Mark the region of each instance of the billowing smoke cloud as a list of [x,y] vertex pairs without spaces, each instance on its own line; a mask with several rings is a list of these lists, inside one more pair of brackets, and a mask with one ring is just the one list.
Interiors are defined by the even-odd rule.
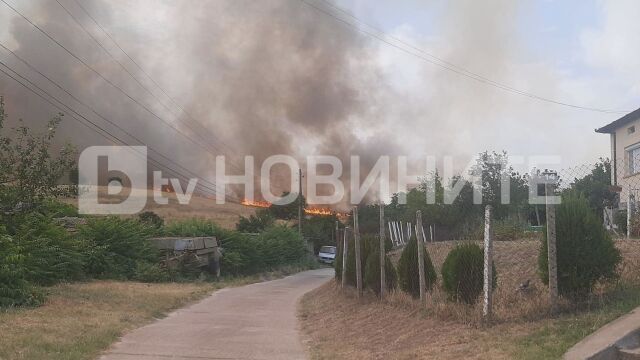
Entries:
[[[161,3],[154,0],[118,3],[85,0],[81,3],[143,69],[136,67],[83,11],[74,0],[59,0],[152,94],[136,82],[83,31],[56,1],[42,1],[27,4],[17,3],[15,7],[148,109],[143,109],[0,4],[0,20],[6,19],[7,32],[0,32],[0,40],[69,91],[146,144],[202,177],[214,179],[214,154],[226,154],[234,165],[227,172],[243,171],[243,155],[255,155],[257,171],[263,159],[273,154],[289,154],[303,162],[306,155],[318,154],[335,155],[343,160],[345,180],[349,178],[349,156],[361,155],[361,178],[366,175],[380,155],[410,154],[416,161],[422,153],[468,157],[487,149],[508,149],[514,144],[518,153],[534,147],[531,132],[567,114],[556,107],[540,112],[537,104],[446,72],[366,36],[298,1],[282,0],[186,1]],[[395,34],[432,51],[444,58],[496,80],[532,88],[553,97],[559,89],[557,74],[543,66],[515,66],[520,52],[516,22],[522,3],[494,0],[491,6],[471,0],[448,2],[434,26],[440,30],[438,39],[422,39],[410,31]],[[38,123],[54,110],[0,75],[0,93],[6,95],[10,111]],[[107,142],[68,118],[63,130],[67,138],[81,147]],[[70,99],[52,84],[44,87],[75,107],[86,116],[134,145],[137,141]],[[48,83],[1,50],[2,60],[42,85]],[[288,172],[278,170],[273,176],[275,193],[290,188]],[[543,136],[539,146],[560,152],[565,144]],[[603,123],[602,117],[580,116],[581,123]],[[171,101],[145,74],[149,74],[176,102]],[[190,137],[190,141],[163,123],[163,119]],[[577,89],[573,84],[560,83],[566,88]],[[536,114],[520,120],[523,113]],[[535,78],[530,85],[523,78]]]

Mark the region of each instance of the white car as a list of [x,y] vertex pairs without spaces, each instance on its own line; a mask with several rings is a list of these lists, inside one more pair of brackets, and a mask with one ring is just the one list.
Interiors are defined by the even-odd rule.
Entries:
[[336,254],[336,247],[334,246],[322,246],[319,251],[318,256],[319,261],[325,263],[329,264],[333,264]]

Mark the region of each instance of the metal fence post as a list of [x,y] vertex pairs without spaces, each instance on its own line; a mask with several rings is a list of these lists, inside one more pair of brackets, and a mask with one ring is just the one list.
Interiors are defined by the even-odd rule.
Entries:
[[345,227],[344,229],[343,238],[343,247],[342,264],[341,285],[343,289],[346,285],[346,269],[347,265],[348,247],[348,238],[347,236],[349,227]]
[[631,239],[632,218],[633,214],[634,206],[633,207],[634,198],[632,194],[632,190],[630,186],[627,191],[628,191],[627,198],[627,220],[626,218],[627,226],[627,230],[626,235],[627,239]]
[[493,270],[492,266],[493,262],[493,235],[492,212],[492,206],[488,204],[485,208],[485,217],[484,240],[484,294],[483,315],[485,319],[490,319],[492,311],[492,301],[493,279]]
[[547,242],[548,252],[548,272],[550,304],[552,314],[556,314],[557,310],[558,287],[557,270],[556,233],[556,224],[555,207],[549,198],[554,195],[553,184],[547,183],[545,187],[546,201]]
[[[423,305],[426,301],[426,284],[424,270],[424,233],[418,234],[416,233],[417,252],[418,258],[419,285],[420,287],[420,300]],[[419,209],[416,214],[417,229],[422,229],[422,221],[421,212]]]
[[380,298],[384,300],[386,289],[386,279],[385,264],[386,260],[385,241],[385,231],[384,208],[384,203],[380,201],[379,208],[379,215],[380,219],[379,230],[380,252]]
[[362,297],[363,293],[361,257],[360,239],[358,219],[358,208],[354,207],[353,211],[354,225],[355,252],[356,262],[356,280],[358,295],[359,300]]

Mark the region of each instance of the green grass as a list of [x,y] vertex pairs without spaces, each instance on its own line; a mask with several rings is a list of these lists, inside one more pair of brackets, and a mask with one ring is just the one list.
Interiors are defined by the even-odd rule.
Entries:
[[514,339],[513,357],[518,359],[535,360],[561,359],[564,353],[570,348],[584,338],[608,323],[640,306],[640,287],[624,287],[616,290],[604,300],[597,307],[572,314],[561,315],[558,319],[550,320],[540,328],[525,336]]

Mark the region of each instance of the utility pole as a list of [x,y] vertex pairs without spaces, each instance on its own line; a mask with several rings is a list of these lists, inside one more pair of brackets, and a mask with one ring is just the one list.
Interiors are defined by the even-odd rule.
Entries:
[[[426,281],[424,272],[425,270],[424,265],[424,233],[420,234],[416,234],[417,250],[418,261],[419,283],[419,287],[420,301],[423,306],[426,302]],[[417,229],[422,229],[422,215],[420,209],[416,213],[416,219]]]
[[302,187],[302,171],[300,167],[299,170],[299,179],[298,200],[298,231],[300,236],[302,237],[302,230],[303,208]]
[[354,230],[355,247],[356,267],[356,281],[358,293],[358,299],[361,299],[363,294],[362,279],[361,249],[358,219],[358,208],[354,206],[353,210]]
[[555,315],[557,311],[558,288],[557,267],[556,232],[556,224],[555,205],[551,203],[550,197],[554,195],[554,184],[547,183],[545,187],[546,199],[546,214],[547,230],[548,264],[548,278],[551,313]]
[[493,242],[492,205],[486,205],[485,210],[484,248],[484,290],[483,315],[486,320],[490,320],[492,312],[492,301],[493,279],[493,270],[492,266],[493,262]]
[[345,226],[343,236],[343,248],[342,263],[341,284],[342,288],[345,288],[346,284],[346,269],[347,265],[348,249],[348,240],[347,235],[349,228],[348,226]]
[[381,200],[379,207],[380,207],[379,214],[380,219],[379,230],[380,252],[380,298],[384,300],[386,288],[386,281],[385,262],[386,258],[385,245],[385,231],[384,208],[384,204]]

